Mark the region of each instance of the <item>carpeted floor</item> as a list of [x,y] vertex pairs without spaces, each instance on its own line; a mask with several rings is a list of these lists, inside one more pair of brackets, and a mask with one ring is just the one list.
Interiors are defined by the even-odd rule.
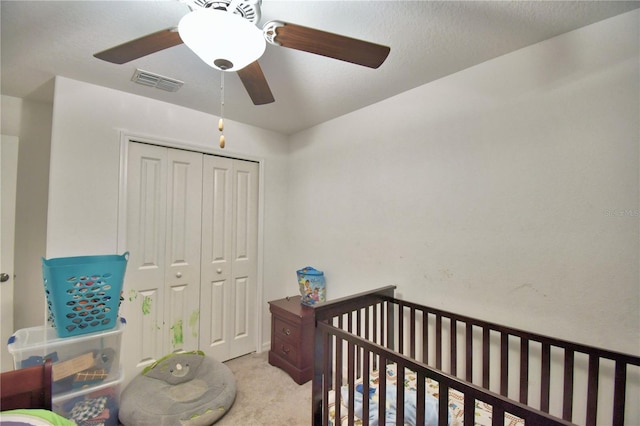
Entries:
[[237,383],[237,393],[235,401],[228,413],[217,422],[215,426],[274,426],[278,425],[295,426],[305,426],[311,424],[311,381],[299,386],[285,371],[268,364],[268,351],[258,354],[251,354],[225,362],[235,375]]

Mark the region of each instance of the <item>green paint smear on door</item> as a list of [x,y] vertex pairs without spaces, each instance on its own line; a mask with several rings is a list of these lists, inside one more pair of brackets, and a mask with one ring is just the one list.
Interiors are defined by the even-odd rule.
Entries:
[[135,299],[137,298],[138,294],[136,290],[132,289],[130,290],[129,291],[129,295],[128,300],[131,302]]
[[183,325],[182,320],[178,320],[171,328],[172,334],[172,343],[174,347],[183,344]]
[[189,325],[191,329],[192,335],[192,336],[197,338],[198,336],[199,315],[199,310],[194,310],[196,311],[193,311],[189,319]]
[[147,315],[151,313],[151,306],[152,298],[149,296],[145,296],[143,301],[142,304],[142,311],[143,315]]

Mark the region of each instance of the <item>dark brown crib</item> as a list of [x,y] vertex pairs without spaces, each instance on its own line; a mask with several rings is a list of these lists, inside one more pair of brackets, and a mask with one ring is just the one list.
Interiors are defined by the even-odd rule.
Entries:
[[[505,416],[518,417],[526,425],[610,424],[625,425],[625,417],[637,419],[640,404],[635,400],[640,386],[640,357],[615,352],[527,332],[416,304],[394,298],[395,285],[383,288],[320,304],[315,307],[315,337],[312,415],[314,425],[328,425],[332,414],[336,425],[369,424],[369,398],[362,398],[361,419],[358,424],[354,408],[355,383],[359,380],[363,396],[369,394],[369,380],[372,371],[384,371],[388,364],[396,366],[398,384],[405,380],[405,371],[414,372],[417,377],[415,424],[425,424],[425,380],[437,381],[438,425],[447,425],[450,391],[463,395],[463,417],[460,422],[466,426],[475,424],[476,402],[491,406],[491,426],[505,425]],[[404,390],[398,385],[395,417],[397,426],[405,424]],[[385,380],[380,380],[377,409],[378,419],[385,419]],[[332,398],[336,400],[330,413],[329,402]],[[347,397],[341,398],[341,389],[345,390]]]

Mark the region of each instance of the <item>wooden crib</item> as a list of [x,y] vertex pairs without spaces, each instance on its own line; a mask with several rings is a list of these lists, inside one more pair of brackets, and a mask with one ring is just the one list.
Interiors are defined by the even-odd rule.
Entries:
[[[380,424],[428,424],[429,406],[434,400],[438,425],[457,424],[468,426],[480,424],[505,425],[631,424],[639,419],[640,357],[615,352],[527,332],[400,300],[394,298],[395,285],[320,304],[314,308],[316,322],[312,392],[313,425],[368,425],[381,418]],[[390,388],[395,392],[388,397]]]

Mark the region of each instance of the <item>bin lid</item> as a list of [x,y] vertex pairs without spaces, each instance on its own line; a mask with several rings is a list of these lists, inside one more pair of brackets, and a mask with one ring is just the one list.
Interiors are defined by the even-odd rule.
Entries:
[[316,269],[310,266],[307,266],[297,271],[298,276],[299,275],[323,275],[323,272]]
[[99,331],[92,333],[83,334],[72,337],[66,337],[62,338],[58,336],[55,328],[51,326],[38,326],[21,329],[16,331],[8,340],[8,351],[12,354],[19,351],[27,349],[41,346],[45,343],[49,345],[54,345],[63,341],[68,342],[73,339],[74,343],[86,340],[94,339],[97,336],[105,337],[122,332],[126,324],[125,318],[120,317],[112,329]]

